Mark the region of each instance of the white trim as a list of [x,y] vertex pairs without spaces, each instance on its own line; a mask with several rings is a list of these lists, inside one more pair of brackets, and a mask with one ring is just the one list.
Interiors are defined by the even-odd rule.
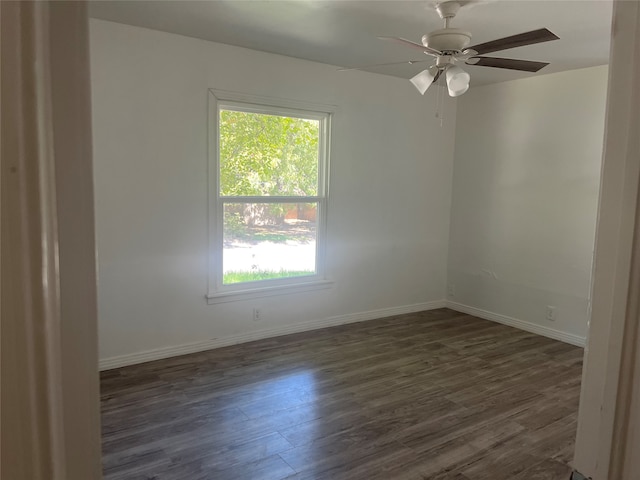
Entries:
[[[314,280],[307,282],[298,282],[294,284],[289,283],[281,285],[270,285],[266,287],[262,287],[210,294],[206,295],[208,305],[235,301],[241,301],[270,296],[279,295],[293,294],[330,288],[334,282],[327,280]],[[316,276],[311,277],[316,279]],[[250,283],[246,282],[243,285]]]
[[258,105],[263,105],[278,108],[296,109],[306,111],[327,113],[328,114],[336,112],[339,108],[335,105],[314,103],[286,98],[256,95],[217,89],[209,89],[209,91],[216,99],[228,102],[234,102]]
[[574,345],[584,347],[586,342],[586,338],[530,322],[499,314],[451,301],[446,301],[446,307],[456,311],[499,323],[533,333]]
[[280,326],[266,330],[262,330],[186,344],[166,347],[130,354],[101,359],[99,364],[100,370],[106,370],[176,356],[269,338],[345,324],[371,320],[398,315],[442,308],[446,306],[446,300],[434,301],[348,314],[289,325]]
[[613,4],[613,27],[608,84],[604,145],[596,235],[596,244],[592,277],[592,309],[583,374],[573,467],[594,480],[635,480],[640,478],[640,436],[637,395],[635,409],[633,402],[640,389],[639,365],[634,360],[640,340],[635,331],[640,321],[638,301],[638,273],[640,269],[640,206],[638,202],[640,175],[640,146],[637,133],[640,129],[640,2],[616,0]]
[[220,196],[219,199],[231,203],[312,203],[321,201],[325,198],[321,196]]
[[[331,115],[335,108],[331,106],[217,90],[209,89],[208,112],[208,204],[209,238],[207,304],[212,304],[265,296],[277,295],[328,287],[330,283],[326,277],[325,260],[329,162],[331,135]],[[219,152],[219,114],[221,107],[239,111],[258,112],[319,120],[318,183],[317,195],[300,197],[294,196],[251,196],[233,197],[220,195],[219,174],[220,165]],[[316,215],[317,223],[315,261],[315,271],[312,275],[301,277],[291,277],[229,285],[223,284],[223,211],[225,203],[277,203],[315,203],[317,207]],[[291,287],[290,292],[285,286]]]

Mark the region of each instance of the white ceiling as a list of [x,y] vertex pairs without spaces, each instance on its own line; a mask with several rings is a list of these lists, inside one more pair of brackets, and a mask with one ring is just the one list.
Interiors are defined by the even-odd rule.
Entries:
[[[378,0],[288,0],[143,1],[111,1],[90,1],[90,13],[92,17],[165,31],[184,35],[343,67],[426,59],[430,58],[407,47],[378,40],[377,35],[400,36],[420,43],[421,36],[431,30],[442,28],[442,21],[434,10],[432,1]],[[493,56],[552,62],[537,74],[474,66],[465,67],[472,74],[472,85],[481,85],[531,76],[604,64],[608,63],[612,1],[606,0],[479,0],[463,8],[452,22],[452,26],[466,29],[473,33],[472,45],[547,26],[561,40],[489,54]],[[410,78],[429,64],[406,65],[366,68],[367,71]]]

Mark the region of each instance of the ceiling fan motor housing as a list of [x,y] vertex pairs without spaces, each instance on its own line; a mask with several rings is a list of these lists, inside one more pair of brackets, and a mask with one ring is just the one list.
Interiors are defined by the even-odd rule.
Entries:
[[433,31],[423,36],[422,41],[424,45],[442,52],[459,52],[465,49],[470,44],[471,38],[471,33],[455,28],[446,28]]

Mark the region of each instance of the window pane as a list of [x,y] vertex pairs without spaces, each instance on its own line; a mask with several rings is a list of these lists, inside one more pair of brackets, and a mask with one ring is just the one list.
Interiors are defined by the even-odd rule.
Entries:
[[220,195],[225,196],[316,196],[318,191],[319,136],[320,128],[320,121],[265,114],[241,112],[229,110],[220,110],[219,134],[220,162]]
[[317,230],[316,225],[317,203],[224,203],[223,243],[223,284],[230,284],[253,281],[312,275],[316,273],[316,252]]

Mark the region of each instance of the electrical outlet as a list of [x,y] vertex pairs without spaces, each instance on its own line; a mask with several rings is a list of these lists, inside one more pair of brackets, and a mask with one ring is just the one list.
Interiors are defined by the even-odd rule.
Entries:
[[448,296],[451,297],[455,296],[455,288],[454,284],[449,284],[447,290]]
[[556,311],[555,313],[556,307],[554,306],[547,306],[546,315],[546,319],[550,321],[555,321],[556,319]]
[[253,321],[260,321],[262,317],[262,313],[260,309],[258,308],[254,308],[253,311]]

